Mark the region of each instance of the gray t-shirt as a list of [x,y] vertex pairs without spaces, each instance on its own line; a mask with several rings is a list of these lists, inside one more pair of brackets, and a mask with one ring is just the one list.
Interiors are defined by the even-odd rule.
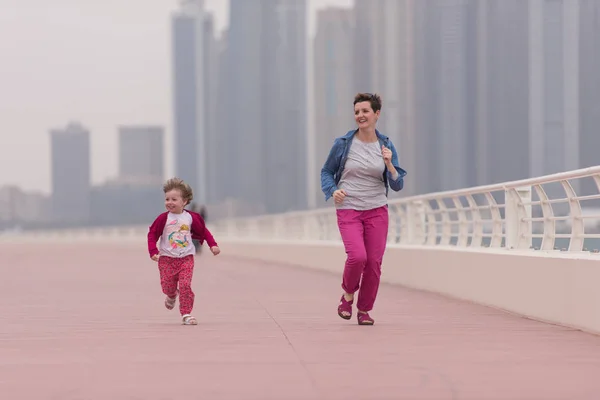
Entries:
[[361,141],[354,137],[352,142],[340,181],[337,188],[346,190],[346,196],[342,204],[336,204],[336,208],[341,209],[368,210],[380,207],[387,204],[387,200],[385,186],[383,178],[383,173],[385,169],[385,163],[382,156],[381,147],[378,141],[367,143]]

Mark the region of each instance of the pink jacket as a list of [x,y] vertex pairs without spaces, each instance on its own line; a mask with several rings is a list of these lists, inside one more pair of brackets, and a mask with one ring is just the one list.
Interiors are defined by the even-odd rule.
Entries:
[[[211,233],[206,227],[203,219],[200,214],[189,210],[185,210],[191,215],[192,219],[191,231],[192,239],[197,240],[201,246],[205,240],[210,248],[218,245]],[[158,240],[162,235],[167,220],[168,212],[164,212],[158,216],[149,228],[147,237],[148,241],[148,250],[151,257],[159,253],[156,245]]]

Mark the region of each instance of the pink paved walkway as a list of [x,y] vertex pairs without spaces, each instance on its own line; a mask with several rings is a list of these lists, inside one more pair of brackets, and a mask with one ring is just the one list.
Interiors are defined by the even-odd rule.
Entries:
[[317,272],[205,254],[199,260],[194,282],[198,326],[181,326],[177,312],[164,310],[155,263],[148,259],[143,248],[110,247],[106,245],[20,246],[0,244],[0,399],[112,400],[123,399],[164,400],[170,399],[243,400],[351,400],[540,399],[600,399],[600,337],[515,317],[498,311],[433,295],[385,285],[381,288],[373,327],[359,327],[354,320],[342,321],[335,312],[340,291],[339,277]]

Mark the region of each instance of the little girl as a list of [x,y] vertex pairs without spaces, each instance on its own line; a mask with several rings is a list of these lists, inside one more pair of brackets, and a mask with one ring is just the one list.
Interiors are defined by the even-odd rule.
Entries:
[[198,240],[201,247],[205,239],[211,251],[215,256],[219,254],[220,250],[210,231],[206,227],[203,218],[196,212],[185,210],[185,206],[189,204],[193,198],[192,188],[180,178],[173,178],[164,183],[165,203],[167,211],[159,215],[149,228],[148,235],[148,249],[151,259],[158,262],[162,291],[167,296],[165,300],[165,307],[170,310],[174,308],[177,295],[179,295],[180,305],[183,325],[196,325],[197,321],[191,314],[194,302],[195,295],[191,288],[191,284],[194,267],[194,255],[196,251],[193,240]]

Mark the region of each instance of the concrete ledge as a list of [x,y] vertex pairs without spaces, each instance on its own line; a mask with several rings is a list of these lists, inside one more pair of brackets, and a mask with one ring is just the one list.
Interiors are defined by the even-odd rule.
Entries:
[[[473,250],[446,248],[389,246],[386,254],[383,266],[382,281],[438,293],[501,309],[541,321],[558,324],[599,334],[600,330],[600,256],[587,253],[572,254],[534,251],[523,252],[485,249]],[[338,242],[305,242],[221,240],[223,254],[318,269],[341,275],[345,258],[342,244]]]

